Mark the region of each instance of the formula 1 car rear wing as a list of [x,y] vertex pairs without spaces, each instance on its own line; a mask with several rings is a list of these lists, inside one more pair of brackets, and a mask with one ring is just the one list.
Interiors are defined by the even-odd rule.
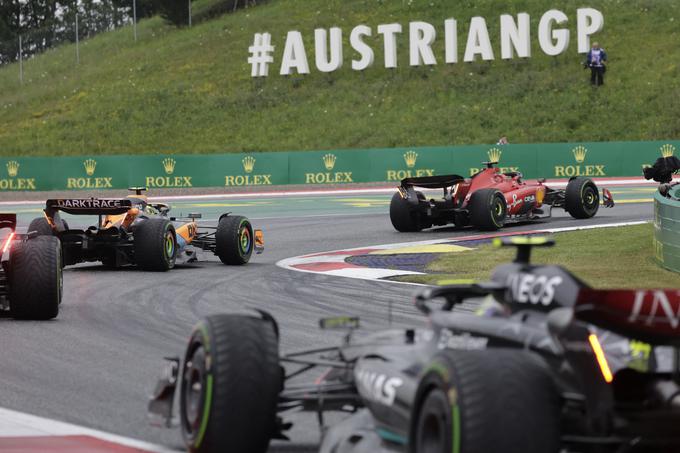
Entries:
[[659,289],[653,290],[597,290],[584,288],[580,290],[575,307],[575,317],[579,319],[625,336],[654,344],[671,345],[680,345],[680,290]]
[[466,179],[461,176],[453,174],[451,175],[432,176],[420,177],[406,178],[401,181],[401,188],[407,189],[410,187],[419,187],[432,189],[443,188],[447,188],[464,181]]
[[90,198],[86,199],[47,199],[45,211],[48,217],[53,218],[58,211],[62,211],[74,215],[113,215],[126,213],[132,206],[132,201],[129,199],[107,199]]

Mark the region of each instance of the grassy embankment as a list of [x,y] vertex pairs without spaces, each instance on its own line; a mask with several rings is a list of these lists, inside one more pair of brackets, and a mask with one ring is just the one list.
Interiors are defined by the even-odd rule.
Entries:
[[[650,223],[642,225],[561,233],[556,235],[556,246],[549,248],[535,248],[532,254],[532,263],[556,264],[564,266],[580,278],[595,288],[680,288],[680,275],[660,268],[653,260],[653,248],[652,243],[653,227]],[[429,265],[427,276],[407,276],[400,280],[431,284],[445,283],[446,280],[459,279],[488,280],[492,269],[502,263],[512,261],[515,253],[515,248],[498,249],[489,244],[475,250],[456,253],[445,254]]]
[[[548,58],[537,44],[538,20],[556,4],[549,0],[526,0],[510,3],[491,0],[462,1],[428,0],[273,0],[269,3],[178,30],[156,17],[139,23],[139,41],[134,43],[130,26],[81,42],[80,65],[76,67],[73,45],[63,46],[25,62],[25,84],[19,85],[17,64],[0,67],[0,156],[177,152],[192,153],[470,144],[494,142],[503,133],[514,143],[566,141],[668,139],[680,137],[680,30],[680,3],[669,0],[593,0],[588,4],[604,12],[605,28],[597,37],[610,54],[610,64],[604,88],[592,89],[580,64],[584,57],[576,52],[576,10],[583,3],[569,0],[558,5],[568,16],[572,37],[567,54]],[[486,17],[496,60],[448,65],[443,62],[443,21],[452,16],[458,20],[459,58],[464,52],[470,16]],[[531,13],[532,59],[500,60],[499,14],[524,12]],[[313,29],[340,25],[343,31],[344,67],[336,73],[322,74],[314,68]],[[425,20],[435,25],[438,33],[434,48],[439,64],[434,67],[408,67],[408,21]],[[309,76],[278,76],[286,31],[302,31],[312,72]],[[276,60],[267,79],[252,80],[247,59],[254,32],[272,32]],[[348,44],[350,30],[359,23],[373,27],[373,37],[367,40],[375,52],[375,65],[364,72],[352,72],[350,60],[357,55]],[[405,30],[399,38],[399,69],[384,69],[382,37],[375,32],[378,23],[401,23]]]

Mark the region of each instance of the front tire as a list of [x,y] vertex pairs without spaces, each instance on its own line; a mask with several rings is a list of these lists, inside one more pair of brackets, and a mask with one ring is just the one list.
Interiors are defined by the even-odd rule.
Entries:
[[9,298],[11,314],[14,318],[44,320],[51,319],[57,317],[62,297],[63,286],[62,265],[62,251],[59,239],[52,236],[40,236],[24,242],[17,242],[10,252],[9,275],[10,291]]
[[180,383],[180,425],[187,448],[193,452],[236,452],[265,453],[275,430],[277,402],[282,383],[281,368],[279,364],[278,339],[273,325],[268,321],[250,316],[238,315],[214,315],[206,318],[195,327],[186,352]]
[[150,271],[166,271],[174,267],[176,258],[176,240],[175,229],[171,222],[165,219],[156,218],[152,218],[143,221],[134,229],[134,251],[136,263],[140,269]]
[[429,371],[423,378],[420,385],[413,426],[410,453],[438,453],[448,451],[502,453],[513,451],[528,453],[557,453],[560,447],[560,416],[559,395],[550,376],[537,356],[527,352],[508,349],[489,349],[474,351],[451,350],[439,353],[428,367]]
[[216,240],[216,246],[215,253],[220,259],[222,263],[229,265],[242,265],[248,263],[252,255],[254,244],[254,236],[252,226],[247,218],[242,216],[224,216],[219,221],[215,236]]
[[565,209],[573,218],[580,219],[585,219],[593,217],[599,211],[600,199],[598,189],[594,182],[587,178],[578,177],[570,180],[567,185],[565,196]]
[[470,223],[475,227],[482,230],[498,230],[504,226],[507,215],[507,204],[504,195],[497,189],[488,188],[475,191],[472,195],[469,202],[468,207],[470,214]]

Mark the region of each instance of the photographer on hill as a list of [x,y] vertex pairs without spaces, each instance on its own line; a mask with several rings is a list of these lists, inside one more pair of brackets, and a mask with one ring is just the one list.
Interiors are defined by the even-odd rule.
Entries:
[[591,68],[591,84],[595,86],[603,85],[604,81],[603,77],[606,70],[607,54],[600,46],[598,42],[594,42],[590,51],[588,52],[586,61],[584,66]]

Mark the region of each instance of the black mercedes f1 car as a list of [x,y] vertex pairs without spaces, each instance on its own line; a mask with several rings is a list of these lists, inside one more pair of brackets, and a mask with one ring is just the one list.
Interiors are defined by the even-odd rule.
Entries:
[[20,234],[16,232],[16,214],[0,214],[0,316],[7,316],[24,319],[51,319],[57,316],[62,297],[62,258],[60,242],[56,237],[37,237],[33,234]]
[[[171,426],[175,393],[179,402],[179,425],[190,452],[265,452],[271,439],[285,439],[286,417],[292,410],[316,412],[321,423],[326,411],[346,411],[349,415],[341,422],[324,429],[319,452],[506,453],[680,451],[680,290],[595,290],[560,266],[534,265],[529,262],[531,247],[552,245],[551,239],[518,237],[501,241],[519,247],[515,262],[498,266],[489,282],[428,288],[414,299],[416,307],[429,318],[428,328],[375,332],[355,340],[351,334],[360,321],[352,317],[321,320],[322,328],[345,327],[350,332],[341,346],[279,354],[277,325],[272,316],[214,315],[200,322],[192,333],[183,360],[171,358],[165,375],[158,383],[148,409],[159,420]],[[461,312],[456,305],[477,301],[480,313]],[[305,384],[296,384],[302,374],[317,372],[317,379]]]

